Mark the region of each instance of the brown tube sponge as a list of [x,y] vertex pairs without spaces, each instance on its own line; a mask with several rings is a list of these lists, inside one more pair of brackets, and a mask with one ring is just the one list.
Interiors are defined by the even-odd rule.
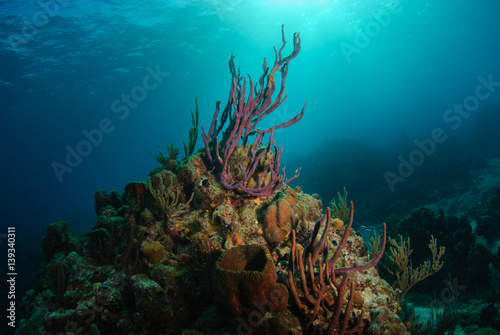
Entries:
[[275,313],[284,310],[287,306],[288,296],[288,292],[285,286],[280,283],[276,283],[277,277],[272,257],[269,251],[265,246],[257,244],[249,244],[227,250],[221,256],[214,266],[214,290],[221,304],[232,313],[239,316],[248,314],[256,311],[263,314],[267,312]]

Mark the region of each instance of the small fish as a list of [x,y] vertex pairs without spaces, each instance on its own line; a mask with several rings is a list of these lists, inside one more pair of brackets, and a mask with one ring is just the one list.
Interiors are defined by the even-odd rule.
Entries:
[[372,236],[374,235],[374,231],[381,232],[382,232],[382,224],[371,224],[367,225],[361,224],[357,222],[353,222],[353,227],[361,236],[365,241],[369,241]]

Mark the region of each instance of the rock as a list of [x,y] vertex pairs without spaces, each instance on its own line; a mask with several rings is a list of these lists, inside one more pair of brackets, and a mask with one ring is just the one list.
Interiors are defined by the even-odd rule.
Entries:
[[166,257],[166,251],[165,247],[161,244],[157,242],[152,242],[144,241],[141,245],[141,250],[150,264],[156,264],[165,259]]
[[58,253],[62,253],[65,255],[73,251],[80,253],[82,252],[82,246],[78,240],[75,236],[69,225],[67,221],[60,221],[55,223],[50,224],[47,228],[47,235],[42,238],[41,245],[43,254],[46,262],[50,261],[54,254]]

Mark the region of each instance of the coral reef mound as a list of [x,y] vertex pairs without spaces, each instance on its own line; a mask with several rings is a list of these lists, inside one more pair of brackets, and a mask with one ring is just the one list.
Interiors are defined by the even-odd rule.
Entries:
[[[348,282],[357,281],[355,290],[346,289],[343,301],[337,302],[338,291],[328,284],[321,296],[314,290],[316,286],[303,276],[304,286],[296,281],[298,299],[305,299],[304,287],[312,287],[310,295],[321,302],[313,313],[314,306],[298,307],[290,292],[289,276],[292,235],[296,238],[296,248],[301,250],[319,242],[314,238],[316,222],[322,218],[323,208],[321,201],[297,188],[293,190],[286,185],[273,196],[256,197],[234,190],[225,189],[208,169],[202,155],[194,154],[173,170],[155,170],[149,181],[129,183],[121,196],[114,190],[113,201],[101,189],[96,196],[97,220],[89,233],[74,235],[66,222],[51,224],[42,243],[48,266],[41,271],[39,285],[28,292],[23,301],[24,318],[20,323],[18,334],[46,334],[62,332],[77,334],[87,334],[98,331],[102,334],[178,334],[189,329],[196,334],[215,334],[220,331],[237,332],[241,327],[264,333],[273,331],[296,334],[325,331],[336,304],[346,320],[352,317],[363,320],[357,333],[383,334],[390,330],[405,334],[405,328],[397,316],[398,308],[393,289],[379,277],[376,267],[356,272],[356,276],[346,276]],[[351,229],[335,264],[336,268],[366,263],[369,257],[362,239]],[[332,228],[323,233],[326,249],[336,250],[343,241],[345,227],[334,227],[331,217]],[[284,231],[279,239],[268,239],[266,232],[272,223]],[[319,281],[317,267],[305,270]],[[350,314],[344,314],[349,301],[353,301]],[[296,277],[300,278],[299,267],[295,267]]]
[[151,171],[147,180],[128,183],[122,194],[100,190],[95,195],[96,221],[90,232],[75,236],[65,221],[50,226],[42,243],[47,266],[40,274],[39,285],[28,292],[23,301],[25,318],[20,321],[18,334],[243,334],[406,334],[406,328],[398,317],[398,304],[394,290],[378,276],[377,265],[383,255],[386,242],[386,226],[378,250],[372,250],[373,257],[367,252],[363,239],[352,230],[353,206],[351,202],[348,224],[344,228],[342,220],[333,222],[329,207],[323,212],[323,205],[319,197],[306,194],[299,188],[291,189],[287,184],[300,175],[300,169],[288,180],[280,163],[282,149],[274,140],[274,129],[288,128],[302,119],[304,110],[285,122],[267,128],[258,126],[260,121],[279,107],[285,98],[285,82],[290,62],[300,53],[301,43],[299,32],[293,35],[293,51],[285,56],[282,52],[286,45],[285,34],[282,26],[282,47],[275,49],[275,62],[269,67],[264,59],[263,73],[255,85],[249,77],[247,81],[236,68],[233,55],[230,60],[231,88],[227,105],[222,111],[218,101],[210,129],[203,129],[204,154],[194,152],[198,123],[198,111],[192,112],[193,126],[189,132],[189,143],[184,145],[186,157],[182,163],[177,161],[178,148],[168,144],[169,157],[160,152],[155,157],[162,166]]

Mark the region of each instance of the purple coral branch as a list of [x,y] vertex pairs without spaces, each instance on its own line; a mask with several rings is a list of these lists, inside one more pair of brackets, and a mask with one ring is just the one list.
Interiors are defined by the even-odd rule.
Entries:
[[[228,101],[220,117],[220,123],[218,124],[220,101],[216,103],[216,109],[208,134],[202,126],[202,137],[205,144],[206,158],[212,166],[212,170],[220,173],[221,183],[228,189],[234,189],[238,188],[253,196],[268,196],[272,195],[285,184],[298,177],[300,169],[292,179],[285,179],[284,168],[280,171],[281,146],[277,147],[273,140],[274,130],[289,127],[302,119],[306,104],[304,104],[302,111],[291,119],[276,126],[264,129],[257,128],[259,122],[265,117],[277,109],[287,97],[283,97],[289,61],[296,57],[300,50],[300,33],[295,33],[293,39],[294,49],[290,55],[283,57],[282,52],[286,44],[283,25],[282,28],[282,45],[278,52],[275,47],[275,62],[270,70],[264,57],[263,72],[256,86],[248,74],[249,92],[246,98],[246,78],[241,76],[234,64],[234,56],[232,55],[229,62],[229,66],[232,77]],[[241,180],[235,182],[231,175],[230,160],[238,145],[252,145],[247,169],[243,169]],[[259,164],[261,158],[270,152],[274,152],[268,168],[259,176],[256,188],[249,188],[245,186],[253,176]],[[277,71],[281,73],[281,80],[280,91],[273,101],[273,95],[276,88],[275,76]],[[265,134],[270,134],[269,142],[266,149],[257,154]],[[270,176],[270,183],[262,185],[263,181],[266,176]],[[249,136],[257,135],[252,144],[249,143]],[[222,131],[222,138],[219,142],[219,135]],[[225,125],[229,119],[229,125]]]

